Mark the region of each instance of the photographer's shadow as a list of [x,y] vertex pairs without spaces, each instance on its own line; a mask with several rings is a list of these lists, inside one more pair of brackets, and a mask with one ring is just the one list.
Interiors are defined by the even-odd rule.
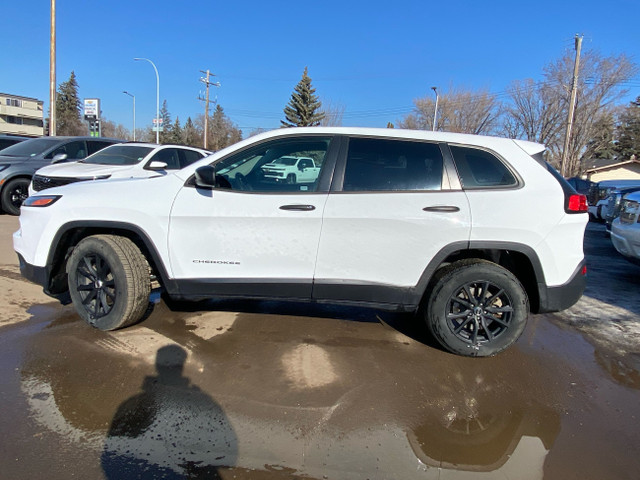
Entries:
[[113,419],[105,442],[101,460],[106,479],[138,479],[219,478],[217,471],[220,466],[230,467],[235,465],[237,453],[237,439],[234,431],[220,406],[182,374],[188,353],[176,344],[159,348],[156,358],[157,376],[149,376],[143,380],[141,392],[120,405]]

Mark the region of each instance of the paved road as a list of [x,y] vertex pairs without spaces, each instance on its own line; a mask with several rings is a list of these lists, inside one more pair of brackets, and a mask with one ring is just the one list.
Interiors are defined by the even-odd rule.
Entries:
[[17,219],[0,215],[0,402],[0,479],[137,478],[206,478],[465,479],[469,478],[566,479],[637,479],[640,471],[640,353],[636,328],[640,317],[637,296],[640,269],[617,257],[599,225],[590,225],[586,242],[591,280],[585,298],[568,313],[533,317],[516,346],[494,358],[472,359],[453,356],[431,346],[420,323],[412,317],[368,310],[258,302],[210,302],[178,308],[159,303],[150,318],[140,325],[117,332],[101,332],[84,325],[69,307],[62,307],[20,278],[10,244],[10,232],[17,228]]

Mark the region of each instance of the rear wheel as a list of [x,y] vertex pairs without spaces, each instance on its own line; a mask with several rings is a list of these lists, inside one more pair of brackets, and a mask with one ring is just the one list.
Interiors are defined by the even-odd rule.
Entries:
[[22,204],[28,197],[28,188],[31,180],[24,178],[18,178],[8,182],[2,192],[1,204],[4,211],[8,214],[16,216],[20,214],[20,208]]
[[512,345],[519,337],[525,328],[529,313],[529,302],[525,291],[518,279],[510,272],[497,264],[482,260],[463,260],[446,267],[439,272],[430,296],[426,310],[426,320],[428,328],[436,340],[446,349],[453,353],[468,356],[492,356]]
[[137,246],[127,238],[109,235],[95,235],[84,239],[75,247],[67,263],[68,285],[72,301],[77,312],[87,323],[101,330],[113,330],[131,325],[141,320],[148,310],[151,285],[148,264]]

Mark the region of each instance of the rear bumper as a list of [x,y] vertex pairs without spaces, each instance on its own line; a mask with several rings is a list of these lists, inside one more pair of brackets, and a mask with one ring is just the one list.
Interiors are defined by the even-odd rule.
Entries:
[[582,296],[586,286],[586,273],[582,273],[586,263],[583,261],[574,272],[569,281],[562,286],[549,287],[538,283],[538,288],[540,299],[540,303],[538,313],[544,313],[555,312],[567,309],[574,305]]

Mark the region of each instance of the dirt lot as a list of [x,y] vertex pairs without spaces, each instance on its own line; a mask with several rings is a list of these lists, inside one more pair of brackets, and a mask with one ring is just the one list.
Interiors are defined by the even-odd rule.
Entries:
[[159,478],[477,479],[638,479],[640,467],[640,269],[618,257],[600,225],[589,225],[586,241],[590,282],[585,296],[574,308],[561,314],[533,316],[517,345],[497,357],[482,359],[459,358],[433,347],[415,317],[368,310],[266,302],[217,301],[170,308],[161,301],[150,318],[141,324],[118,332],[100,332],[81,323],[70,306],[62,307],[20,277],[10,237],[18,225],[16,218],[0,215],[0,397],[4,408],[0,420],[0,479]]

